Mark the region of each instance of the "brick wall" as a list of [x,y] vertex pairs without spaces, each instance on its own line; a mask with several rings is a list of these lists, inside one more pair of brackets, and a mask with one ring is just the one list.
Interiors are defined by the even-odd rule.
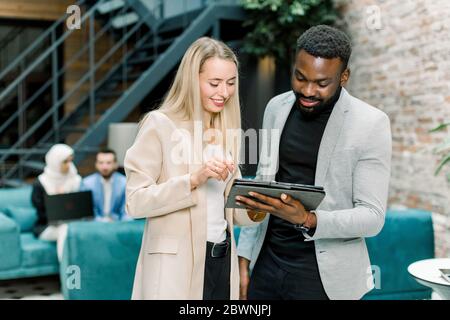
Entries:
[[450,165],[438,176],[434,177],[434,171],[440,158],[432,152],[433,147],[443,140],[450,132],[431,134],[427,131],[450,117],[450,0],[334,0],[343,14],[342,24],[352,38],[354,51],[351,63],[352,75],[348,88],[352,94],[385,111],[391,119],[393,138],[393,152],[392,173],[389,202],[390,206],[404,206],[424,209],[433,211],[437,257],[450,257],[450,185],[444,176],[450,172]]

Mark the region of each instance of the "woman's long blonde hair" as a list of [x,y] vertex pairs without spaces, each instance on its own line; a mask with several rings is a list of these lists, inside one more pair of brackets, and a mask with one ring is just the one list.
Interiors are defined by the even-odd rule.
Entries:
[[[201,100],[200,90],[199,75],[205,62],[211,58],[218,58],[234,62],[238,70],[238,63],[237,58],[233,51],[223,42],[207,37],[202,37],[195,41],[187,50],[183,57],[173,82],[165,98],[160,106],[159,110],[170,117],[175,117],[190,121],[199,121],[203,122],[203,108]],[[223,110],[214,116],[212,124],[215,129],[219,130],[222,135],[222,140],[225,151],[230,152],[236,164],[238,164],[239,160],[241,141],[241,124],[238,75],[236,75],[235,88],[235,92],[228,100]],[[228,137],[233,137],[233,141],[229,141]],[[146,115],[141,122],[145,121]]]

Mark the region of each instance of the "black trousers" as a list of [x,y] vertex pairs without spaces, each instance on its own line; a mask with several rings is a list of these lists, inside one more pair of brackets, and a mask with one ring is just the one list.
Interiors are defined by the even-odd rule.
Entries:
[[207,243],[204,278],[203,299],[206,300],[230,300],[230,284],[231,262],[231,245],[229,248],[226,255],[222,257],[212,257],[211,253],[213,248],[214,243],[208,242]]
[[291,273],[284,270],[276,263],[267,250],[263,247],[252,273],[247,294],[248,300],[330,300],[325,292],[319,275],[313,274],[308,271],[296,273]]

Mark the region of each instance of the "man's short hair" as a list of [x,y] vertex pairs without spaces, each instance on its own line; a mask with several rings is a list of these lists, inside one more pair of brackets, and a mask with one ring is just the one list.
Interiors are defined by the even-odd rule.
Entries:
[[107,148],[103,148],[99,150],[96,154],[96,159],[99,154],[113,154],[114,158],[114,161],[117,162],[117,156],[115,151],[111,149]]
[[351,42],[348,36],[343,32],[335,28],[325,25],[317,25],[309,29],[300,36],[297,41],[296,54],[298,54],[301,50],[305,50],[309,54],[315,57],[319,57],[329,59],[336,58],[340,58],[343,63],[343,70],[346,70],[352,51]]

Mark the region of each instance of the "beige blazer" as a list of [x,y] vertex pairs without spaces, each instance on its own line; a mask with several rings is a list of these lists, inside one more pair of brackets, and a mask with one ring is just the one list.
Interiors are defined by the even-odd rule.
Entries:
[[[194,151],[193,122],[175,120],[158,111],[153,111],[145,120],[131,148],[127,150],[124,166],[127,179],[126,192],[126,211],[133,218],[147,218],[134,280],[132,299],[203,299],[204,270],[206,247],[206,212],[205,185],[191,191],[190,186],[190,173],[195,172],[201,167],[201,163],[192,161],[198,153]],[[239,299],[239,272],[233,230],[234,224],[243,225],[256,224],[248,216],[246,210],[225,209],[225,215],[232,240],[230,286],[231,299]],[[224,201],[228,194],[233,180],[241,175],[237,169],[226,187]]]

